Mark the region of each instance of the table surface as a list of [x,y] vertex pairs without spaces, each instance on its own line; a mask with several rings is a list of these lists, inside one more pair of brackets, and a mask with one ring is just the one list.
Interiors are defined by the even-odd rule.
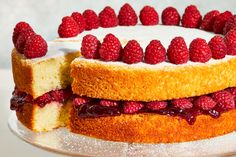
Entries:
[[31,145],[21,140],[17,137],[11,133],[7,125],[8,118],[10,114],[12,112],[9,108],[9,103],[11,95],[12,92],[14,88],[14,84],[12,78],[11,70],[0,69],[0,75],[1,79],[0,88],[0,97],[2,101],[2,103],[0,109],[0,151],[1,149],[0,154],[1,157],[5,156],[12,157],[26,157],[30,156],[39,157],[45,156],[50,157],[62,157],[62,155],[55,154],[38,148]]

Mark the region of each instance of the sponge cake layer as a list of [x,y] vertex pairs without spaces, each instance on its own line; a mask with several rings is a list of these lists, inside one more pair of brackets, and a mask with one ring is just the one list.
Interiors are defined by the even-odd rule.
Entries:
[[[70,85],[72,80],[70,76],[70,64],[72,60],[80,55],[78,50],[72,49],[56,49],[52,47],[53,51],[64,51],[64,53],[54,56],[47,57],[40,59],[29,59],[25,58],[23,54],[18,53],[15,48],[12,52],[12,68],[14,81],[16,86],[19,90],[31,95],[36,98],[49,91],[57,89],[61,89],[65,88]],[[59,45],[64,42],[58,42],[58,46]],[[79,50],[79,48],[79,43],[74,43],[77,44]]]

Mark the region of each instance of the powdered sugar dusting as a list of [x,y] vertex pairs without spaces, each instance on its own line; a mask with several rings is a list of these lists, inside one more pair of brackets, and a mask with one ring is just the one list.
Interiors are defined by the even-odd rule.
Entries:
[[114,62],[107,62],[95,59],[86,59],[83,57],[79,57],[77,58],[72,62],[77,63],[75,62],[85,61],[89,63],[94,63],[107,66],[114,66],[118,68],[120,67],[124,67],[129,66],[130,68],[134,68],[139,69],[139,68],[144,69],[152,69],[167,68],[171,68],[172,66],[172,70],[175,67],[193,66],[205,66],[215,64],[219,64],[223,62],[225,62],[233,58],[236,58],[236,56],[231,56],[227,55],[225,58],[218,60],[211,58],[208,62],[204,63],[188,61],[187,63],[183,64],[178,64],[178,65],[170,63],[171,62],[162,62],[154,65],[143,63],[145,62],[140,62],[135,64],[131,64],[129,65],[123,62],[118,61]]
[[144,50],[151,40],[156,39],[160,40],[164,47],[167,49],[172,39],[177,36],[183,36],[188,46],[192,40],[199,37],[205,39],[207,42],[215,35],[212,33],[197,29],[185,28],[177,26],[165,26],[161,25],[149,26],[137,25],[130,27],[123,26],[119,26],[111,28],[102,28],[94,29],[90,31],[85,31],[76,37],[68,38],[58,38],[53,41],[48,42],[48,51],[45,57],[37,58],[32,61],[39,61],[60,56],[66,53],[72,53],[76,51],[80,51],[82,39],[86,34],[91,34],[97,37],[101,42],[105,36],[109,33],[114,34],[121,42],[123,47],[130,40],[134,39],[138,41]]

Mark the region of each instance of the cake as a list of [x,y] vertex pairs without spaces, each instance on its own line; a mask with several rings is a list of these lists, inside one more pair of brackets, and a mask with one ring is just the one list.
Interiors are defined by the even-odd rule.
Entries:
[[[15,49],[13,49],[12,54],[12,68],[13,76],[16,88],[13,93],[13,97],[11,100],[11,108],[17,110],[17,116],[20,121],[29,128],[35,131],[48,131],[61,126],[65,126],[68,119],[70,107],[70,102],[69,98],[72,93],[70,87],[71,82],[72,80],[69,74],[70,72],[70,64],[73,59],[79,56],[79,52],[77,47],[75,43],[49,42],[49,47],[47,55],[41,58],[29,59]],[[50,100],[52,96],[56,100]]]
[[[155,143],[167,143],[191,141],[214,137],[226,134],[236,130],[236,112],[235,108],[236,92],[236,37],[236,26],[236,18],[228,11],[221,13],[216,10],[210,11],[203,18],[195,5],[188,6],[181,18],[177,10],[172,7],[167,7],[161,14],[162,25],[158,25],[160,16],[152,6],[145,6],[140,12],[139,17],[141,24],[137,24],[139,19],[134,10],[129,4],[125,4],[121,8],[117,17],[112,7],[106,7],[97,15],[93,10],[87,9],[82,14],[75,12],[70,16],[64,17],[58,28],[58,33],[60,37],[45,45],[43,39],[32,40],[36,37],[27,24],[17,24],[13,36],[13,41],[15,48],[12,53],[12,65],[14,81],[16,86],[11,102],[11,108],[16,111],[17,118],[27,127],[34,131],[48,131],[66,125],[71,132],[101,139],[122,142]],[[22,35],[14,42],[19,28]],[[21,44],[21,38],[25,39],[25,43]],[[179,26],[181,21],[182,27]]]

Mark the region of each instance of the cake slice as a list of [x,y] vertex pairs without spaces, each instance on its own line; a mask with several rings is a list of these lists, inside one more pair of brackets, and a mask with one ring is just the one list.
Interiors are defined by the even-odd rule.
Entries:
[[[52,90],[59,89],[63,89],[70,86],[72,80],[69,76],[70,72],[70,64],[73,59],[79,56],[79,44],[72,43],[66,42],[68,43],[58,42],[49,42],[49,47],[48,54],[41,58],[30,59],[26,58],[23,54],[20,54],[15,48],[12,52],[12,70],[13,74],[14,82],[18,89],[18,90],[23,91],[33,96],[34,99]],[[75,45],[73,48],[73,44]]]
[[47,55],[39,58],[29,59],[15,49],[12,52],[12,69],[15,86],[16,88],[13,94],[11,101],[11,109],[16,110],[16,114],[18,118],[23,124],[29,128],[34,131],[48,131],[58,127],[65,126],[68,121],[69,111],[71,107],[71,102],[70,98],[72,94],[70,87],[72,80],[70,76],[70,64],[72,60],[80,55],[78,50],[79,46],[77,42],[53,42],[48,42],[48,50]]

